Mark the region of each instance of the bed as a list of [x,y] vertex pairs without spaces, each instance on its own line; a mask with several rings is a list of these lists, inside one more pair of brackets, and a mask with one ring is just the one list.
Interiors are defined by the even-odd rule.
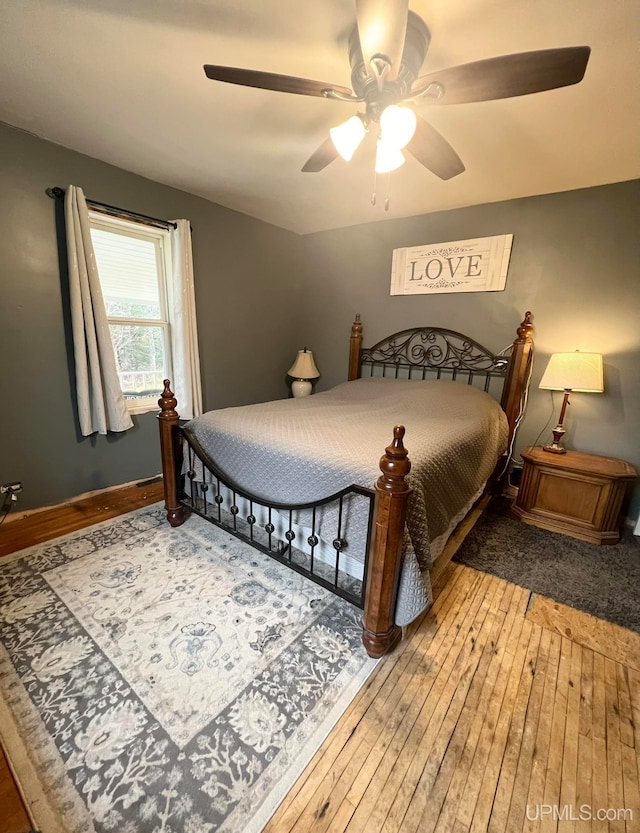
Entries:
[[[363,643],[370,656],[378,657],[395,647],[403,628],[430,604],[429,569],[452,531],[485,489],[503,475],[517,425],[522,415],[533,349],[531,313],[527,312],[506,355],[495,355],[467,336],[443,328],[421,327],[395,333],[369,348],[363,348],[362,324],[358,315],[351,329],[348,382],[309,397],[217,410],[181,425],[170,381],[166,380],[158,414],[167,519],[172,526],[179,526],[193,511],[363,609]],[[411,460],[404,444],[406,427]]]

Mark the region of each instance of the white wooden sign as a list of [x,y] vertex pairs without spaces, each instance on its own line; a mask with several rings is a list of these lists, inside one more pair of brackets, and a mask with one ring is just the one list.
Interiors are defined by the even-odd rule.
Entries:
[[513,235],[501,235],[492,237],[423,245],[409,248],[395,249],[393,254],[390,295],[412,295],[460,292],[497,291],[504,289],[513,239]]

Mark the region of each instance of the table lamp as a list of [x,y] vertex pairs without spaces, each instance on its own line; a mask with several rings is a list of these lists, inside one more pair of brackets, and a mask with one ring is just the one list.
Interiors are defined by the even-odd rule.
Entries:
[[560,444],[565,431],[563,424],[566,410],[571,392],[582,392],[603,393],[603,366],[601,354],[576,351],[571,352],[552,354],[539,385],[539,389],[558,390],[564,390],[564,395],[558,425],[552,430],[553,436],[553,443],[542,447],[546,451],[558,454],[565,453],[566,449]]
[[314,361],[312,352],[305,347],[303,350],[298,351],[297,356],[292,366],[288,371],[288,375],[294,377],[292,384],[292,391],[293,397],[297,398],[307,396],[312,393],[312,383],[308,380],[318,378],[320,374]]

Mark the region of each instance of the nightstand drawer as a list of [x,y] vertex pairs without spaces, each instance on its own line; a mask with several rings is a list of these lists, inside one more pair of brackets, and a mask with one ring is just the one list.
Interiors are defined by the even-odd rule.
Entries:
[[526,449],[523,453],[524,466],[519,490],[512,514],[527,523],[599,544],[616,543],[619,539],[619,515],[628,484],[636,477],[635,470],[624,461],[577,452],[555,455],[536,447]]

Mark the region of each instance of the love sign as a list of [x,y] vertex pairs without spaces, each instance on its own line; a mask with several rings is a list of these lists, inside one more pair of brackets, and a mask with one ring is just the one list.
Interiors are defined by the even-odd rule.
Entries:
[[429,294],[456,292],[494,291],[503,290],[505,286],[513,235],[498,236],[397,249],[393,251],[391,286],[390,295]]

